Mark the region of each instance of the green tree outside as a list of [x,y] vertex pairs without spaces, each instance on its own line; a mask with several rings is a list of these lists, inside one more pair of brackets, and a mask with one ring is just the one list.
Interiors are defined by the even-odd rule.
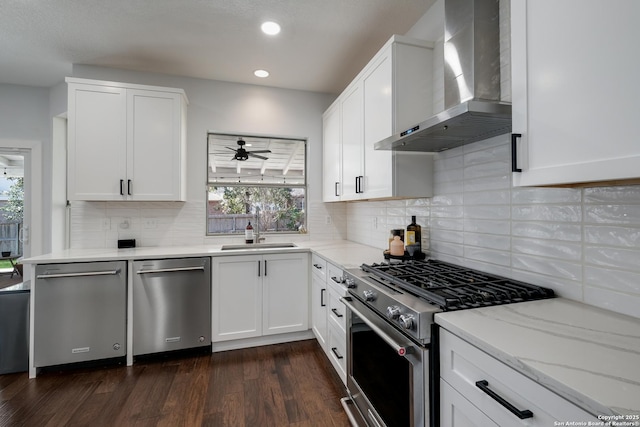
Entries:
[[6,204],[0,208],[4,213],[5,218],[10,221],[22,223],[24,212],[24,177],[8,177],[7,180],[12,181],[12,184],[8,191],[8,199]]
[[223,187],[222,211],[226,214],[248,214],[256,212],[256,208],[260,208],[260,230],[296,231],[303,221],[304,217],[304,211],[296,206],[296,201],[292,188],[276,187]]

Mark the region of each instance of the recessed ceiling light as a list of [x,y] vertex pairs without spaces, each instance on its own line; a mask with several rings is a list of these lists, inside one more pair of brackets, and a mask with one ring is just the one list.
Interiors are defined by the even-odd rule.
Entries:
[[268,22],[264,22],[261,26],[262,31],[266,34],[270,35],[274,35],[278,34],[281,30],[281,29],[280,25],[276,23],[271,21],[266,21]]
[[265,70],[260,69],[254,71],[254,74],[256,77],[265,78],[269,76],[269,72]]

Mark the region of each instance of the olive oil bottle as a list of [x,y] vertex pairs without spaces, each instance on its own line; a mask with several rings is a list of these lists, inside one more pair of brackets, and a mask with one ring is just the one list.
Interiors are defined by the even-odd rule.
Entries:
[[417,254],[421,253],[421,226],[416,223],[416,216],[412,216],[412,222],[407,227],[405,235],[405,241],[408,251],[410,255]]

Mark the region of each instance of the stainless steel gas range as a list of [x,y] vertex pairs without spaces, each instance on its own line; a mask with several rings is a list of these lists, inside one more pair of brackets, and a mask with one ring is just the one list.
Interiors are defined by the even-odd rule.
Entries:
[[553,290],[436,260],[413,260],[398,262],[364,265],[359,269],[348,269],[345,275],[350,295],[342,299],[347,307],[348,334],[347,351],[347,385],[349,396],[342,401],[353,425],[372,426],[438,426],[437,399],[438,393],[437,328],[434,323],[434,314],[439,312],[474,308],[554,297]]

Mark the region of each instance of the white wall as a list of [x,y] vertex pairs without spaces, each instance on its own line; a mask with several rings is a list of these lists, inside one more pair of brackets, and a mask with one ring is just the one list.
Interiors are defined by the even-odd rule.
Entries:
[[[329,225],[325,224],[326,215],[345,218],[345,207],[326,206],[321,201],[322,113],[334,99],[333,95],[182,77],[77,65],[72,69],[74,77],[183,88],[189,98],[187,136],[187,203],[101,202],[74,203],[71,208],[71,248],[115,247],[118,238],[136,238],[139,246],[174,245],[186,245],[240,241],[241,237],[205,237],[206,209],[205,191],[206,173],[206,135],[208,130],[255,133],[269,135],[281,135],[308,138],[308,199],[307,228],[310,234],[280,237],[287,240],[306,239],[333,239],[345,237],[343,221],[334,221]],[[155,218],[158,225],[155,229],[144,228],[144,218]],[[110,218],[111,229],[103,230],[103,218]],[[120,228],[125,218],[129,218],[130,228]],[[275,241],[273,236],[267,240]]]

